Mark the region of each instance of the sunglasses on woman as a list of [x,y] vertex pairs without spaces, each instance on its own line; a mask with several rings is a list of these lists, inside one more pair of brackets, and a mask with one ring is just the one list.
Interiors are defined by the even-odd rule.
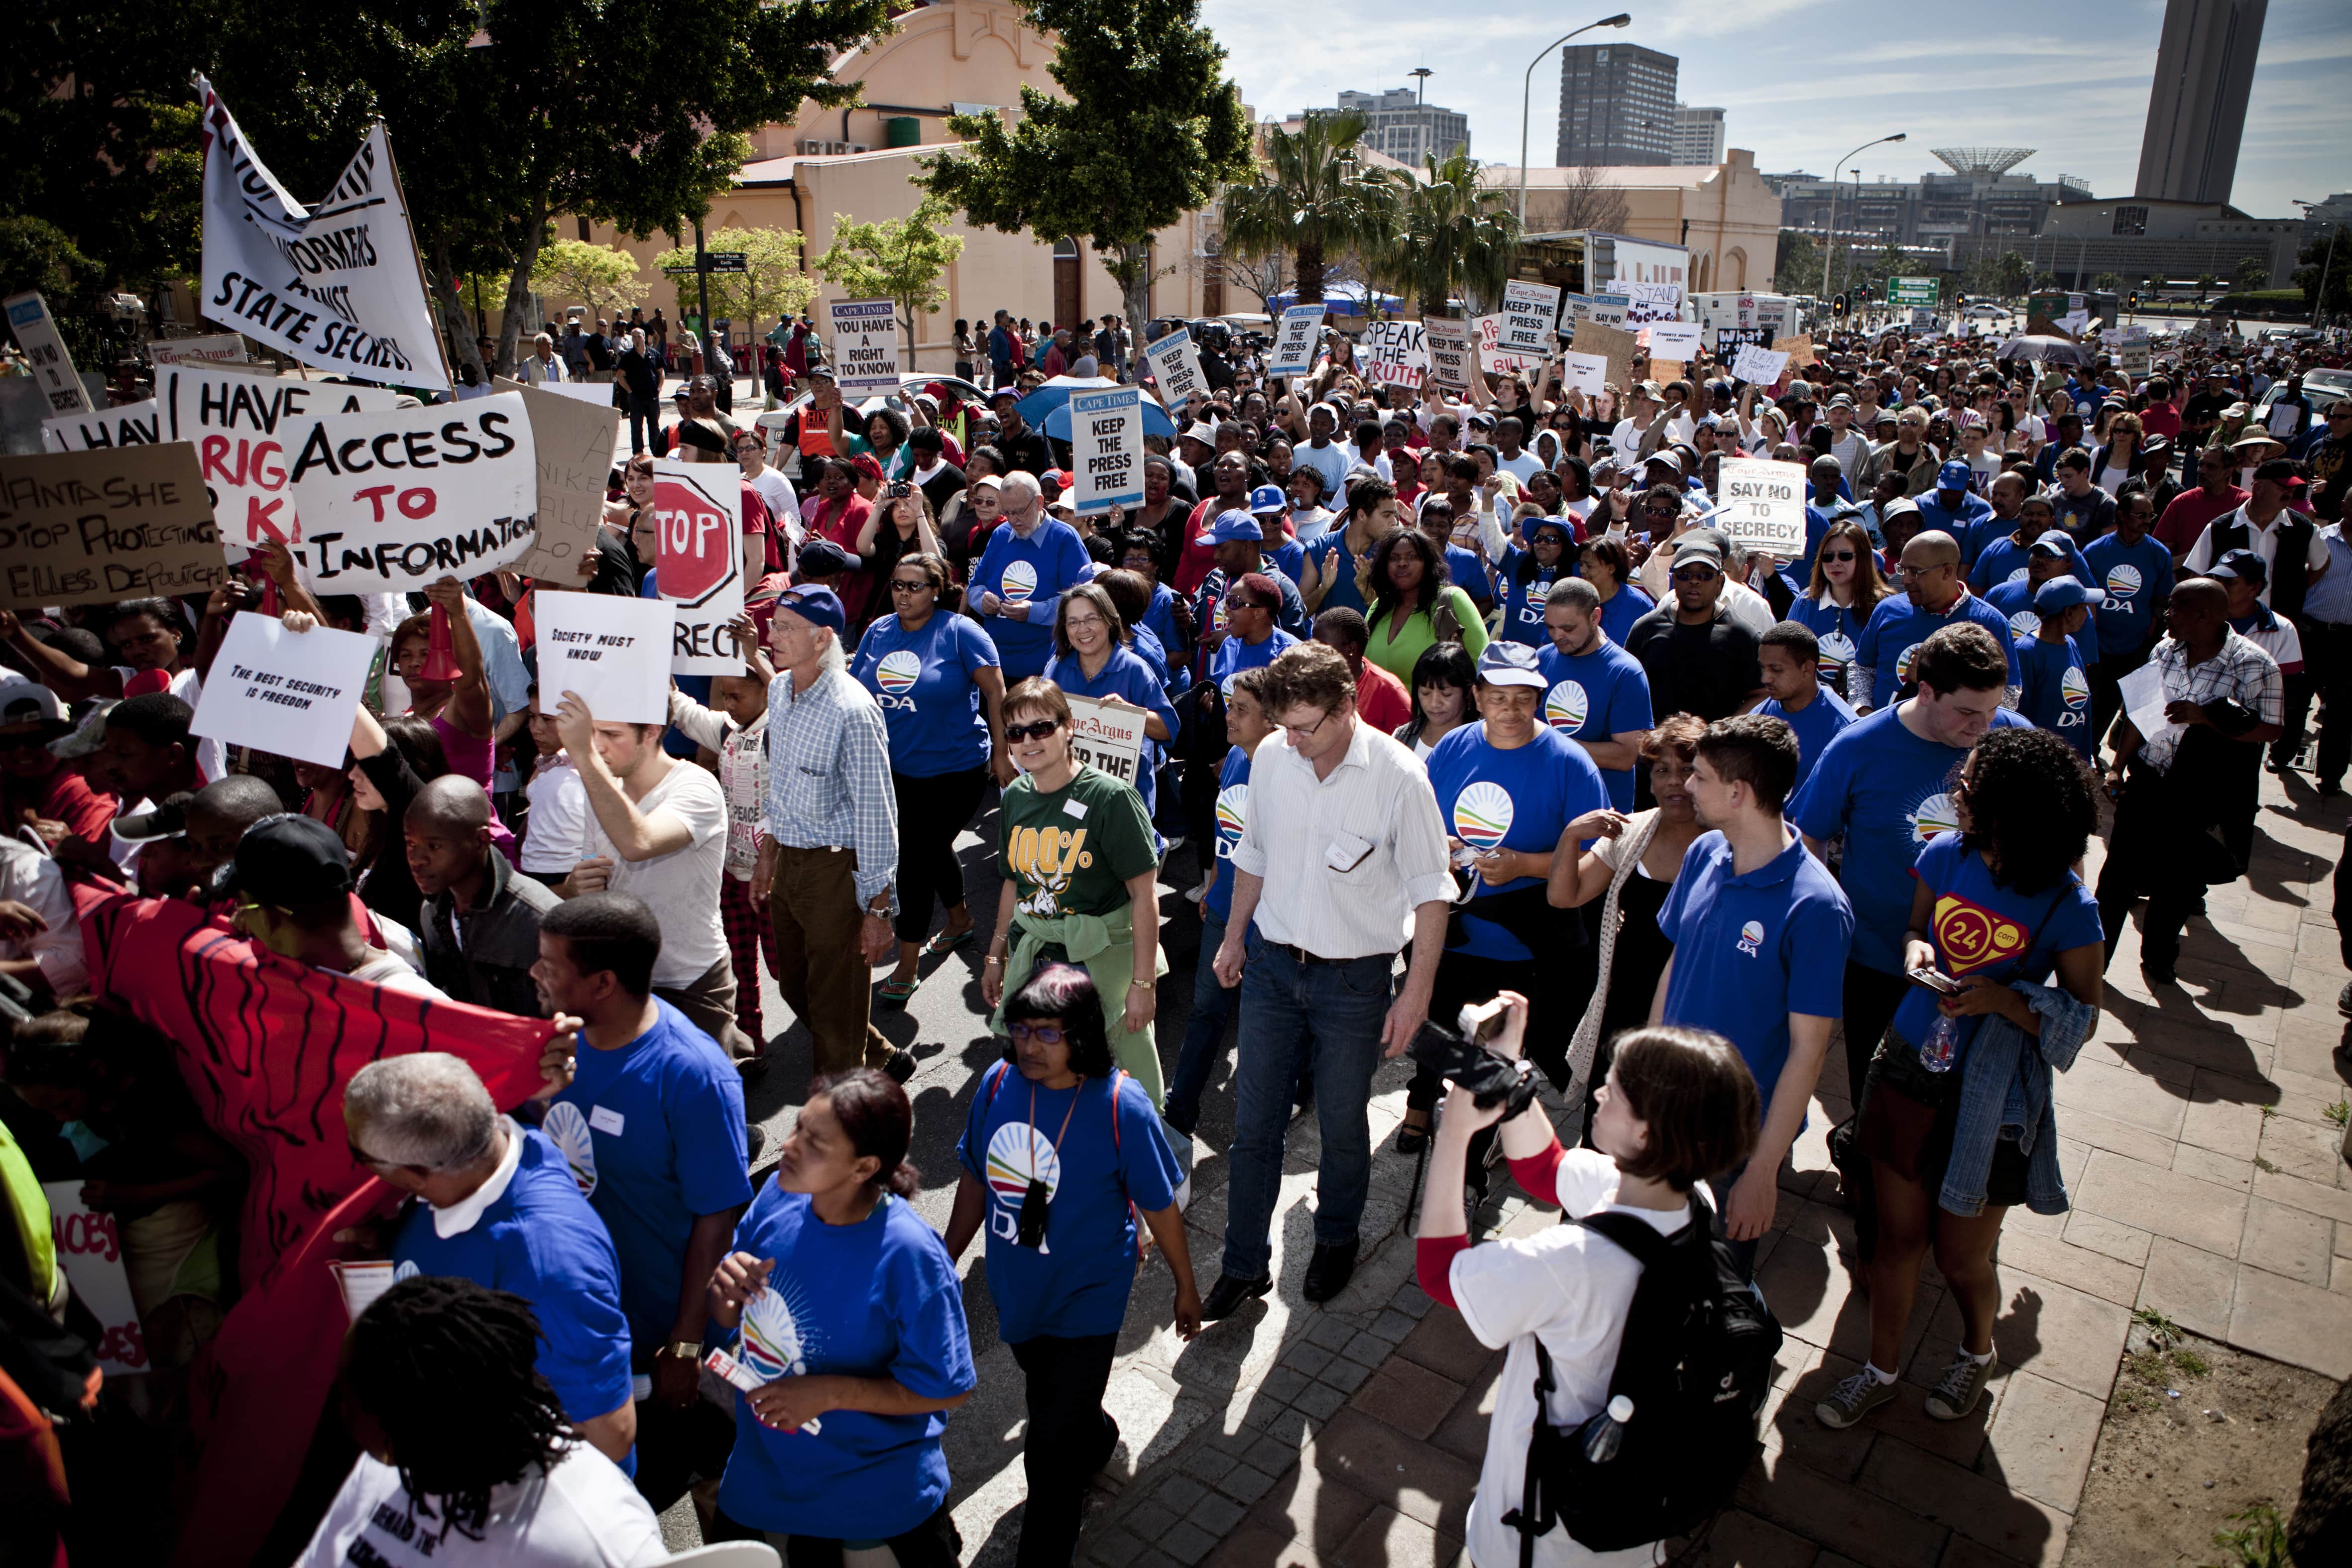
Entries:
[[1033,739],[1042,739],[1051,735],[1060,727],[1060,720],[1040,720],[1026,724],[1006,724],[1004,731],[1007,742],[1013,743]]
[[1823,551],[1822,557],[1824,560],[1837,562],[1849,562],[1857,559],[1857,552],[1850,549],[1843,551]]

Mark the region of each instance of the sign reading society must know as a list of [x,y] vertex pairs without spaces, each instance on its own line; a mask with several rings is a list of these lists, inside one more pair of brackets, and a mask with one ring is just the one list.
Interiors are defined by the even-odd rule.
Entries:
[[186,442],[109,450],[0,457],[0,603],[17,610],[210,591],[226,577],[226,566],[194,448]]

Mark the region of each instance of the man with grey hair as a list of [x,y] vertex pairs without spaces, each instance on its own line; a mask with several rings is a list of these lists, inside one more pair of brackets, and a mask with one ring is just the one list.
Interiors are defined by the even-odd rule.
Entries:
[[966,605],[978,615],[1000,655],[1006,685],[1041,674],[1054,651],[1054,629],[1059,596],[1089,576],[1092,563],[1084,542],[1071,526],[1045,514],[1041,485],[1034,475],[1015,469],[1002,477],[1003,525],[990,531],[980,559],[971,569]]
[[384,1183],[414,1198],[397,1218],[390,1252],[398,1279],[418,1274],[460,1277],[529,1301],[544,1335],[536,1365],[555,1390],[572,1426],[605,1456],[633,1473],[636,1428],[627,1320],[622,1309],[618,1257],[606,1228],[583,1196],[561,1139],[572,1129],[584,1141],[588,1128],[576,1116],[557,1121],[553,1136],[499,1114],[486,1087],[465,1060],[446,1053],[420,1052],[375,1061],[353,1074],[343,1095],[346,1134],[352,1158]]
[[554,340],[549,332],[541,331],[535,335],[532,352],[524,359],[519,369],[520,379],[528,384],[538,385],[564,382],[571,379],[564,361],[557,355]]

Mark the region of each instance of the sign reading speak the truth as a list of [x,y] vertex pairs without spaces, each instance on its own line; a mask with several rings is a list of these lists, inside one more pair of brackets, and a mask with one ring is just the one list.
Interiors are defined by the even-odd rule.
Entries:
[[1131,785],[1137,782],[1148,714],[1138,706],[1115,706],[1093,699],[1073,696],[1068,699],[1072,716],[1071,744],[1074,761],[1084,766],[1089,764]]
[[342,767],[352,726],[378,645],[373,636],[319,626],[302,633],[288,630],[277,617],[244,611],[234,615],[203,687],[191,727],[193,734],[332,768]]
[[1367,381],[1416,390],[1428,365],[1423,324],[1416,321],[1383,319],[1368,324],[1359,345],[1359,356]]
[[509,392],[463,402],[368,413],[333,414],[317,420],[288,470],[289,488],[305,520],[305,537],[296,553],[310,583],[329,593],[408,591],[448,575],[462,580],[519,561],[533,545],[538,476],[530,424],[520,395]]
[[111,450],[0,457],[0,603],[16,610],[207,592],[226,576],[226,565],[194,448],[184,442]]
[[845,394],[897,392],[899,382],[899,333],[895,304],[887,299],[834,300],[828,307],[833,337],[833,368],[839,391]]
[[1719,492],[1723,503],[1713,519],[1734,543],[1788,560],[1803,555],[1806,535],[1806,469],[1800,464],[1727,457],[1720,462]]
[[667,722],[672,631],[677,613],[666,601],[576,591],[541,591],[533,596],[533,612],[539,636],[541,685],[551,711],[564,692],[576,693],[598,720],[609,722],[656,724]]
[[1081,516],[1108,512],[1113,505],[1136,508],[1144,503],[1141,388],[1132,385],[1098,391],[1073,392],[1070,402],[1070,428],[1075,484],[1074,510]]
[[1171,412],[1180,411],[1188,398],[1209,390],[1200,364],[1197,349],[1189,328],[1180,328],[1159,340],[1146,345],[1144,350],[1163,402]]
[[734,466],[656,460],[654,507],[658,527],[657,587],[662,600],[674,610],[669,672],[679,674],[738,674],[745,664],[730,623],[743,612],[744,591],[740,472]]

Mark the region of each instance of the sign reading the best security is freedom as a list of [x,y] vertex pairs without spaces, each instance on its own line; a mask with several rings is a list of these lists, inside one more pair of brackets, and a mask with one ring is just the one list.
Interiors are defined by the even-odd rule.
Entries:
[[501,393],[468,402],[380,413],[330,415],[316,421],[289,468],[289,483],[306,528],[296,553],[307,580],[322,593],[405,592],[448,576],[462,580],[519,561],[534,545],[538,477],[530,423],[520,394]]

